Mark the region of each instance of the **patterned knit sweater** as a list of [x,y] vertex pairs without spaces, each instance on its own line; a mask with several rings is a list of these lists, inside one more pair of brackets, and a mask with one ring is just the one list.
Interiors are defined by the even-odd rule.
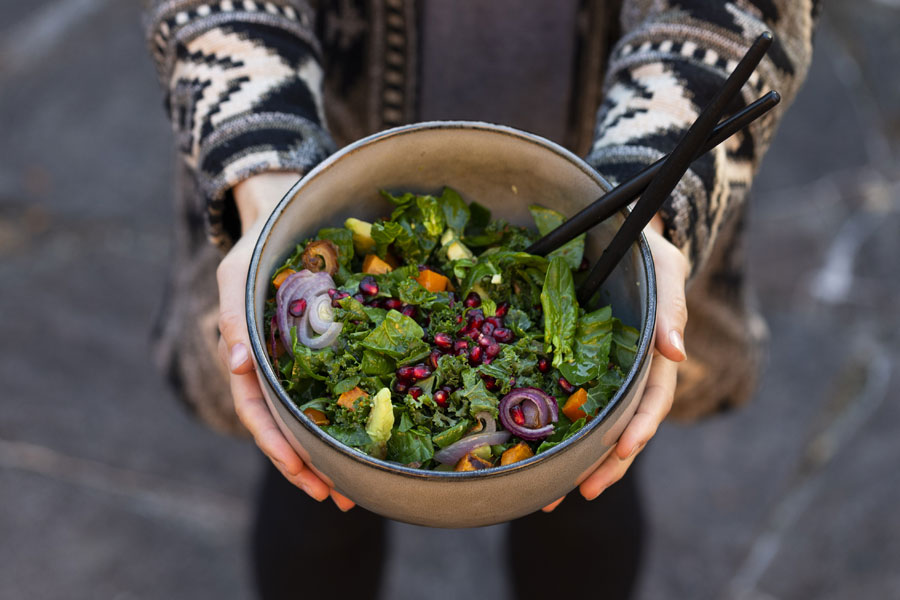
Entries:
[[[745,400],[751,390],[762,328],[754,325],[753,311],[744,303],[739,240],[744,204],[748,189],[778,122],[803,81],[811,58],[811,43],[818,0],[579,0],[571,98],[565,145],[582,155],[614,184],[671,151],[759,33],[772,30],[776,40],[733,106],[734,111],[774,88],[784,99],[778,108],[695,162],[662,209],[667,237],[686,255],[692,266],[692,289],[688,290],[689,321],[686,339],[692,360],[679,369],[679,395],[699,397],[700,388],[710,397],[681,412],[688,417]],[[208,236],[223,251],[241,234],[230,188],[254,174],[267,171],[307,171],[341,145],[384,128],[417,120],[420,57],[419,2],[410,0],[145,0],[145,27],[178,146],[204,204]],[[708,387],[709,374],[717,373],[718,389]],[[748,368],[735,369],[736,359]]]

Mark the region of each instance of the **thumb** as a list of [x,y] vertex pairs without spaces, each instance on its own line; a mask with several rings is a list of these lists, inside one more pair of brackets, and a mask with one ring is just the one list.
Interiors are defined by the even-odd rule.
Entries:
[[656,348],[663,356],[677,363],[687,358],[684,343],[684,333],[688,317],[685,293],[685,284],[688,274],[688,261],[676,247],[660,235],[654,232],[646,235],[651,246],[657,278],[657,295]]

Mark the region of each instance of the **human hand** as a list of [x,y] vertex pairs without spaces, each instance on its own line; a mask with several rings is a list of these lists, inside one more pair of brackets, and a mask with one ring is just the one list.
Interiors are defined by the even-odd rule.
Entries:
[[[683,339],[687,318],[685,287],[689,266],[683,254],[662,235],[663,223],[657,215],[644,231],[653,256],[657,282],[657,312],[654,354],[646,385],[636,412],[622,434],[613,450],[601,464],[580,484],[579,489],[585,499],[593,500],[611,485],[623,477],[635,458],[655,434],[659,425],[670,411],[674,397],[677,377],[677,363],[686,359]],[[563,501],[562,497],[542,509],[546,512],[550,512]]]
[[219,323],[220,332],[219,355],[230,372],[230,384],[236,413],[260,449],[272,462],[285,478],[319,502],[330,497],[343,512],[356,505],[322,481],[303,461],[281,432],[267,406],[254,371],[255,367],[249,352],[250,346],[245,317],[245,289],[250,261],[255,243],[266,220],[281,197],[301,176],[297,173],[265,173],[250,178],[234,187],[234,195],[242,224],[242,236],[221,262],[217,270],[220,306]]

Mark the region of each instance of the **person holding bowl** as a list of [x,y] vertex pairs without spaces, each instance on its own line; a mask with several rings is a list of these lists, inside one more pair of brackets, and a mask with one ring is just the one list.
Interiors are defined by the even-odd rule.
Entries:
[[[183,161],[179,193],[181,225],[166,321],[160,329],[160,357],[185,400],[212,426],[235,433],[246,430],[276,469],[263,485],[257,529],[257,573],[262,598],[296,594],[296,565],[315,571],[325,590],[351,561],[359,598],[376,593],[381,564],[360,551],[383,543],[384,520],[360,510],[342,513],[298,502],[296,487],[317,501],[329,498],[344,512],[354,505],[316,476],[282,435],[263,400],[250,355],[244,310],[244,291],[251,252],[265,219],[294,182],[339,146],[384,128],[420,120],[469,119],[497,122],[542,135],[577,152],[615,184],[669,152],[761,30],[775,33],[773,48],[743,90],[743,104],[776,87],[785,100],[780,107],[695,163],[645,233],[653,253],[658,285],[656,353],[641,404],[610,455],[578,488],[585,501],[558,499],[541,513],[512,522],[509,544],[516,570],[539,572],[553,566],[553,551],[535,555],[535,545],[596,557],[608,596],[627,597],[635,581],[640,553],[641,506],[630,467],[667,415],[694,418],[743,403],[751,396],[766,328],[748,300],[740,254],[746,194],[777,124],[807,73],[817,1],[756,0],[733,4],[690,1],[556,2],[392,0],[309,3],[300,0],[246,1],[161,0],[147,3],[146,30]],[[513,579],[517,599],[582,591],[580,578]]]

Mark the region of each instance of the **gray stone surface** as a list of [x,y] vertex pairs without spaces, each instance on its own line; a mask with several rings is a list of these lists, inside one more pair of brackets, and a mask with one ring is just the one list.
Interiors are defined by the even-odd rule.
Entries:
[[[50,0],[28,3],[4,1],[0,34],[0,451],[0,598],[252,598],[246,543],[259,460],[253,445],[211,434],[185,415],[150,364],[148,340],[170,256],[172,145],[153,71],[145,52],[135,5],[105,0]],[[900,7],[891,0],[828,3],[809,79],[783,125],[757,179],[751,215],[751,273],[773,336],[768,366],[751,406],[695,425],[666,424],[639,460],[651,528],[638,598],[714,599],[900,598],[900,470],[900,410],[891,393],[900,383],[900,285],[896,257],[900,252],[900,69],[896,66]],[[436,532],[409,526],[393,526],[383,598],[509,597],[501,566],[503,527],[467,532]],[[477,572],[464,559],[473,541],[488,551]],[[422,567],[422,556],[440,555]]]

